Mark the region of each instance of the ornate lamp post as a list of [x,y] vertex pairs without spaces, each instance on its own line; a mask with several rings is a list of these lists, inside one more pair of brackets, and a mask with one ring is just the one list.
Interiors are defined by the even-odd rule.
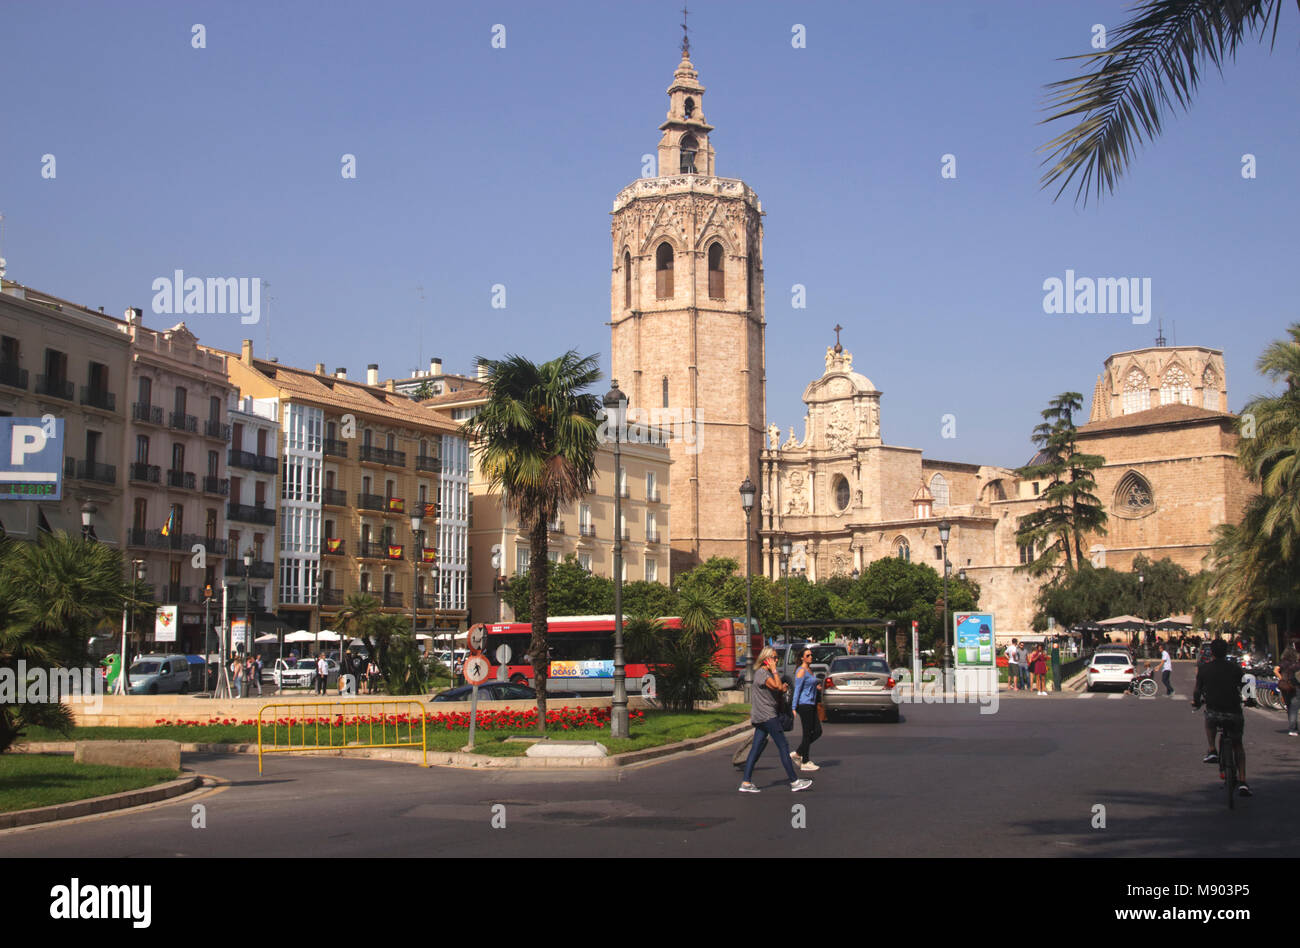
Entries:
[[949,564],[947,556],[947,547],[951,529],[951,525],[946,519],[940,522],[938,529],[942,546],[944,570],[944,585],[943,600],[944,604],[943,619],[943,637],[945,653],[944,667],[949,670],[952,666],[952,654],[948,644],[948,620],[949,598],[948,590]]
[[786,534],[782,539],[780,545],[780,564],[783,577],[783,584],[785,588],[785,619],[788,624],[790,619],[789,598],[789,565],[792,548],[791,540]]
[[615,628],[614,651],[614,688],[611,711],[611,738],[625,738],[629,736],[628,703],[626,688],[623,640],[622,589],[623,582],[621,488],[621,432],[627,396],[618,388],[617,380],[612,380],[612,387],[602,400],[608,417],[612,417],[615,436],[614,449],[614,544],[613,551]]
[[751,589],[751,579],[750,518],[757,490],[747,475],[739,489],[746,522],[745,539],[746,563],[745,573],[746,583],[746,611],[745,634],[747,638],[751,635],[752,622]]
[[412,596],[412,640],[414,641],[417,631],[418,599],[418,568],[422,555],[422,536],[423,506],[418,503],[413,506],[410,521],[413,538],[413,573]]
[[[134,617],[136,601],[135,596],[137,582],[143,582],[145,575],[145,565],[143,560],[135,558],[132,562],[132,582],[129,608],[124,605],[124,614],[123,631],[120,655],[120,666],[116,684],[114,690],[116,694],[129,694],[128,667],[128,647],[129,639],[134,637]],[[125,613],[128,608],[130,613],[130,634],[128,639],[128,626]]]
[[94,540],[94,516],[97,512],[96,506],[92,503],[88,501],[84,501],[80,508],[82,524],[82,540]]
[[[252,655],[253,627],[250,573],[253,556],[253,551],[251,547],[246,549],[243,556],[246,603],[245,647],[244,656]],[[243,687],[244,695],[251,694],[251,689],[247,674],[245,674],[243,680]]]

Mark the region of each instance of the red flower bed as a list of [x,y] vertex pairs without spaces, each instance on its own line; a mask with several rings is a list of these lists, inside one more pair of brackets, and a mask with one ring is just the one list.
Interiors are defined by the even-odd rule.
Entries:
[[[298,718],[290,717],[263,721],[263,726],[292,727],[313,727],[319,725],[338,727],[399,726],[420,725],[422,716],[404,713],[389,715],[341,715]],[[547,710],[546,722],[548,727],[558,726],[562,729],[609,728],[611,708],[563,708]],[[537,709],[531,708],[527,710],[481,710],[477,713],[476,728],[487,730],[535,730],[537,725]],[[469,729],[470,712],[425,712],[422,717],[426,725],[450,730]],[[157,726],[256,726],[256,719],[213,718],[207,721],[159,718],[155,722]],[[645,718],[644,710],[628,710],[629,720],[635,722]]]

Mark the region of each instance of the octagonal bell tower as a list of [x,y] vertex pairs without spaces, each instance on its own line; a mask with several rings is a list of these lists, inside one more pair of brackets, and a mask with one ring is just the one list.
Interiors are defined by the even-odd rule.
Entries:
[[[738,489],[746,477],[758,485],[765,416],[765,363],[761,203],[742,180],[716,176],[712,131],[704,116],[704,90],[685,44],[669,90],[669,108],[658,146],[658,175],[639,179],[621,190],[613,203],[611,312],[612,376],[629,396],[629,411],[671,433],[670,522],[673,574],[715,555],[730,556],[745,564],[745,520]],[[757,505],[751,516],[751,550],[755,572],[759,567],[757,535],[760,509]]]

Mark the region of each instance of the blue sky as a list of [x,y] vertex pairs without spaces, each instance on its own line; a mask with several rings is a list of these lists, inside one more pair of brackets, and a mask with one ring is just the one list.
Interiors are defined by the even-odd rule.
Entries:
[[[190,316],[203,342],[236,350],[244,335],[285,363],[404,376],[439,355],[447,371],[471,371],[473,356],[516,352],[542,360],[571,347],[609,361],[610,204],[656,146],[680,39],[679,2],[648,3],[15,3],[2,12],[5,147],[0,151],[0,209],[9,278],[118,315],[131,304],[156,328],[175,320],[149,312],[154,278],[173,274],[261,277],[270,283],[261,325],[244,327],[235,316]],[[1232,410],[1268,387],[1253,369],[1259,351],[1298,318],[1295,289],[1300,16],[1285,4],[1277,50],[1251,43],[1222,76],[1208,72],[1190,112],[1175,114],[1110,197],[1082,208],[1038,188],[1045,83],[1077,72],[1058,57],[1087,52],[1094,22],[1117,28],[1127,5],[1111,2],[737,3],[701,0],[691,5],[692,58],[700,73],[719,175],[744,178],[764,201],[769,420],[802,432],[802,387],[819,373],[837,321],[858,368],[881,389],[884,439],[947,460],[1019,465],[1032,454],[1028,436],[1048,398],[1066,389],[1090,393],[1107,354],[1152,344],[1157,329],[1119,316],[1045,315],[1042,282],[1071,268],[1080,275],[1150,277],[1155,313],[1172,341],[1224,349]],[[807,310],[792,310],[790,287],[807,287]],[[1256,155],[1258,178],[1241,178],[1242,154]],[[940,177],[942,155],[956,155],[957,179]],[[956,414],[957,438],[940,437],[943,414]],[[342,155],[357,156],[356,180],[340,176]],[[506,286],[507,308],[491,308],[492,285]],[[206,27],[206,49],[191,48],[192,24]],[[805,25],[807,48],[791,47],[792,25]],[[493,24],[505,25],[506,48],[492,49]],[[44,154],[56,156],[56,178],[41,178]]]

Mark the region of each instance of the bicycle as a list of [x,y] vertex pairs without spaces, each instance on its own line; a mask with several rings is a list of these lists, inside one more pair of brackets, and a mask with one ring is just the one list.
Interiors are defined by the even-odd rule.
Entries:
[[1219,757],[1221,770],[1224,776],[1228,799],[1228,808],[1234,810],[1237,786],[1237,770],[1234,743],[1228,733],[1227,726],[1221,718],[1216,725]]

